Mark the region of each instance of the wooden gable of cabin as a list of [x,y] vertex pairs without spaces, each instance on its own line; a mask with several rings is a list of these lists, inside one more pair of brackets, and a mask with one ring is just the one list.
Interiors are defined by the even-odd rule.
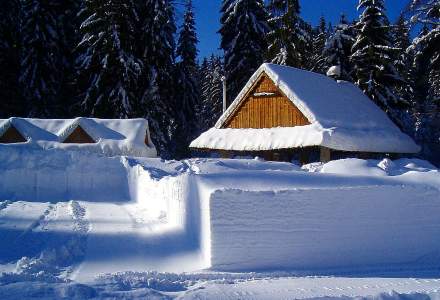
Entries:
[[223,128],[253,128],[258,129],[262,128],[285,127],[305,126],[311,124],[304,115],[273,82],[264,72],[246,95],[245,98],[225,123]]
[[96,142],[82,127],[78,125],[72,132],[63,142],[64,143],[87,144],[88,143],[96,143]]
[[17,143],[23,143],[27,141],[23,136],[15,127],[11,125],[0,137],[0,143],[10,144]]

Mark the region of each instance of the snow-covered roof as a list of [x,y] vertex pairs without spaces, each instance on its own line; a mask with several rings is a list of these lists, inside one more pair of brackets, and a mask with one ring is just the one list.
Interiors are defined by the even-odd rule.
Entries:
[[[97,153],[107,156],[122,156],[156,157],[157,153],[154,145],[151,141],[148,124],[148,121],[144,119],[104,119],[86,118],[64,119],[41,119],[19,118],[11,118],[9,119],[0,119],[0,137],[9,127],[13,126],[27,141],[23,143],[9,144],[0,144],[3,147],[31,147],[46,150],[51,149],[80,150]],[[65,139],[79,126],[96,142],[83,144],[69,143],[64,143]],[[148,145],[145,143],[147,134]]]
[[[409,136],[403,133],[399,129],[378,106],[373,103],[358,87],[351,83],[343,81],[336,81],[324,75],[289,67],[272,64],[263,64],[254,74],[234,101],[218,121],[215,127],[204,133],[190,144],[192,148],[244,151],[256,151],[314,146],[325,146],[336,150],[349,151],[396,153],[418,153],[420,149]],[[226,123],[241,105],[250,89],[254,86],[263,74],[267,75],[281,91],[304,115],[312,125],[303,126],[263,129],[227,129],[223,128]]]

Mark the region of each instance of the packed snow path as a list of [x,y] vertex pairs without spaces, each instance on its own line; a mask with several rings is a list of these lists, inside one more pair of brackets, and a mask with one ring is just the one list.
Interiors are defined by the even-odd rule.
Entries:
[[125,271],[137,271],[154,270],[162,272],[180,272],[196,270],[202,268],[197,263],[199,259],[196,245],[189,244],[184,231],[171,227],[165,220],[140,218],[138,213],[140,208],[135,205],[125,205],[113,203],[102,203],[82,202],[88,214],[88,219],[91,228],[87,242],[87,249],[84,261],[76,271],[72,279],[81,282],[91,282],[97,274]]
[[440,297],[440,279],[385,278],[338,278],[334,277],[322,278],[307,278],[291,278],[267,279],[239,282],[232,285],[225,284],[211,283],[202,284],[193,289],[188,291],[183,294],[183,298],[188,299],[250,299],[303,299],[333,297],[346,297],[350,298],[374,296],[383,293],[389,293],[388,298],[397,298],[400,296],[392,293],[409,294],[413,294],[417,293],[427,295],[431,297]]

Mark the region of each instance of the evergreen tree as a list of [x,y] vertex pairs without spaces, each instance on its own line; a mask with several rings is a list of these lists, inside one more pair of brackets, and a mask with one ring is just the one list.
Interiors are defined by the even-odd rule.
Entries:
[[208,126],[212,128],[223,113],[223,85],[222,81],[224,76],[223,64],[220,57],[216,56],[212,56],[210,60],[210,71],[211,75],[209,93],[209,114],[210,116]]
[[197,60],[197,44],[198,42],[196,33],[192,1],[188,0],[186,4],[186,11],[184,17],[184,21],[181,29],[177,47],[177,54],[180,60],[177,66],[177,86],[179,87],[180,93],[176,95],[177,103],[177,110],[178,116],[177,123],[176,136],[173,140],[177,145],[177,156],[181,158],[190,156],[188,147],[194,136],[197,124],[196,119],[196,109],[200,95],[197,77],[198,72],[196,58]]
[[136,115],[137,99],[137,85],[142,69],[142,62],[135,56],[134,42],[135,22],[137,18],[133,2],[124,0],[86,0],[84,8],[81,12],[81,16],[84,20],[81,25],[82,40],[78,46],[80,54],[78,58],[79,83],[82,92],[80,104],[84,115],[105,118],[126,118]]
[[195,68],[197,64],[196,60],[198,52],[197,47],[198,40],[196,32],[195,23],[192,0],[187,0],[186,6],[186,10],[184,16],[184,21],[180,33],[177,48],[176,54],[180,57],[181,61],[181,65],[191,68]]
[[81,40],[80,29],[81,21],[77,14],[80,13],[82,1],[72,0],[62,0],[60,4],[58,15],[58,22],[60,30],[60,47],[62,55],[62,68],[61,89],[58,97],[57,106],[55,110],[56,117],[73,117],[80,112],[75,111],[75,102],[79,100],[76,99],[79,93],[75,82],[76,78],[76,68],[75,64],[76,56],[75,49]]
[[394,67],[394,58],[398,49],[392,46],[389,22],[386,16],[383,0],[359,0],[358,10],[364,10],[357,25],[358,32],[356,40],[353,46],[351,59],[355,65],[356,71],[357,83],[362,90],[387,113],[397,124],[402,126],[399,121],[399,117],[400,111],[407,103],[394,92],[395,87],[404,83]]
[[56,107],[61,85],[62,71],[62,49],[60,49],[60,35],[58,23],[59,1],[47,0],[23,0],[21,14],[21,70],[19,79],[22,93],[26,103],[29,117],[49,117],[53,115]]
[[211,80],[212,76],[210,67],[210,61],[205,57],[200,67],[200,86],[201,100],[200,106],[198,112],[199,128],[199,132],[205,131],[209,128],[208,121],[210,117],[209,109],[210,107],[210,97],[209,99]]
[[[423,53],[426,46],[424,42],[419,42],[418,38],[415,38],[410,46],[406,51],[413,53],[413,60],[412,67],[414,74],[414,90],[417,109],[417,112],[422,112],[424,103],[427,98],[429,87],[429,81],[428,77],[429,73],[429,70],[431,66],[430,62],[430,58],[425,55],[420,55]],[[428,27],[423,26],[418,36],[421,37],[426,35],[429,31]]]
[[416,71],[415,91],[418,102],[418,115],[417,137],[419,141],[423,146],[423,152],[428,158],[440,164],[440,159],[437,154],[440,149],[440,43],[440,0],[412,0],[410,7],[413,14],[411,21],[416,24],[421,24],[424,26],[418,37],[414,40],[409,50],[414,52],[415,57],[414,62],[414,67]]
[[248,79],[264,61],[264,54],[267,48],[265,36],[268,30],[267,19],[267,14],[263,0],[223,0],[222,11],[220,35],[221,33],[221,47],[224,51],[225,55],[225,67],[228,89],[228,100],[231,101],[239,92],[243,87]]
[[139,9],[141,18],[141,31],[139,49],[145,69],[142,80],[145,84],[142,88],[141,100],[142,105],[137,115],[145,117],[149,119],[152,129],[152,138],[162,157],[168,158],[173,151],[174,146],[172,142],[172,136],[177,127],[176,123],[177,115],[175,96],[178,92],[171,83],[174,81],[174,57],[175,47],[174,34],[176,30],[174,15],[174,9],[170,0],[144,0]]
[[342,15],[339,23],[336,27],[334,33],[331,35],[326,43],[324,51],[324,56],[326,57],[328,66],[333,67],[333,72],[336,73],[332,75],[336,79],[341,80],[352,81],[352,75],[353,69],[350,62],[351,50],[354,42],[354,38],[355,34],[353,28],[347,21],[344,14]]
[[[418,38],[415,39],[413,45],[410,49],[415,51],[415,56],[416,64],[418,64],[428,76],[427,81],[432,83],[437,86],[440,84],[437,80],[438,76],[437,75],[440,71],[440,0],[413,0],[411,8],[415,12],[411,22],[420,23],[424,25],[424,30],[422,30]],[[428,101],[435,103],[437,102],[440,95],[436,95],[435,87],[429,91]],[[422,61],[426,63],[420,66]]]
[[402,77],[406,84],[396,86],[395,90],[395,94],[409,103],[412,111],[408,111],[407,121],[405,122],[408,126],[405,131],[414,135],[414,121],[409,121],[413,118],[416,105],[414,94],[414,81],[413,58],[413,51],[408,50],[411,44],[410,39],[410,32],[403,15],[401,15],[393,28],[393,44],[397,49],[394,64],[398,73]]
[[306,45],[307,37],[301,25],[302,21],[300,17],[300,6],[298,0],[271,0],[268,6],[270,17],[269,22],[270,30],[268,34],[268,60],[274,63],[296,67],[302,67],[305,62],[304,54]]
[[314,38],[315,34],[314,29],[311,24],[304,21],[300,21],[300,27],[303,33],[304,45],[303,43],[304,48],[302,50],[302,56],[306,59],[304,59],[299,67],[300,68],[307,70],[312,70],[314,66],[314,63],[312,59],[309,59],[315,54],[314,45]]
[[200,126],[200,131],[205,131],[214,126],[216,122],[222,114],[223,101],[222,84],[222,77],[224,76],[223,65],[220,57],[213,56],[208,60],[205,58],[201,66],[201,106],[199,118]]
[[20,67],[19,48],[19,2],[15,0],[0,0],[0,7],[2,8],[0,11],[0,118],[5,118],[13,116],[20,116],[24,113],[23,106],[19,93],[18,83],[19,69]]
[[324,17],[321,16],[319,24],[315,29],[313,33],[312,40],[312,49],[311,66],[310,70],[314,72],[321,73],[325,73],[328,69],[327,61],[324,55],[324,51],[326,42],[328,38],[329,34],[327,30],[327,25]]

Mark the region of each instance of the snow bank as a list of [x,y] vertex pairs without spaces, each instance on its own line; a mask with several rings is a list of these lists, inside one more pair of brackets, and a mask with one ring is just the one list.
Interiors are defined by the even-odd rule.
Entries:
[[127,180],[127,171],[120,157],[111,158],[99,156],[95,154],[64,151],[55,149],[44,151],[36,149],[4,147],[0,151],[0,199],[32,201],[57,201],[75,199],[82,199],[106,201],[121,201],[129,199],[129,184]]
[[153,219],[162,218],[166,218],[168,223],[172,226],[185,226],[187,219],[187,215],[188,195],[189,191],[188,176],[185,176],[186,166],[179,162],[173,161],[166,162],[158,159],[139,159],[125,158],[125,163],[129,174],[128,179],[130,183],[130,198],[134,200],[137,204],[137,208],[148,212],[148,216]]
[[[63,253],[69,254],[85,248],[84,260],[74,277],[86,283],[99,273],[129,271],[191,272],[207,268],[230,270],[288,268],[292,269],[327,268],[354,268],[361,271],[363,266],[412,264],[418,267],[437,268],[439,240],[431,237],[439,235],[440,181],[439,172],[427,162],[414,160],[382,161],[344,160],[301,167],[294,164],[248,160],[195,159],[181,162],[147,158],[110,158],[58,150],[40,151],[25,148],[22,155],[0,151],[0,238],[15,247],[0,247],[0,262],[12,263],[24,256],[20,269],[33,272],[64,259]],[[63,247],[63,237],[69,241],[73,231],[73,244]],[[49,235],[54,243],[45,243]],[[57,202],[72,199],[79,200],[72,202]],[[13,202],[17,199],[33,202]]]
[[211,239],[211,258],[212,268],[223,270],[296,269],[316,270],[384,266],[412,264],[420,267],[426,264],[430,267],[440,267],[439,262],[435,260],[440,256],[440,240],[432,237],[440,236],[440,224],[437,219],[440,214],[440,194],[438,190],[422,187],[390,185],[386,186],[323,189],[302,189],[277,192],[256,192],[233,190],[219,190],[212,194],[210,199]]

